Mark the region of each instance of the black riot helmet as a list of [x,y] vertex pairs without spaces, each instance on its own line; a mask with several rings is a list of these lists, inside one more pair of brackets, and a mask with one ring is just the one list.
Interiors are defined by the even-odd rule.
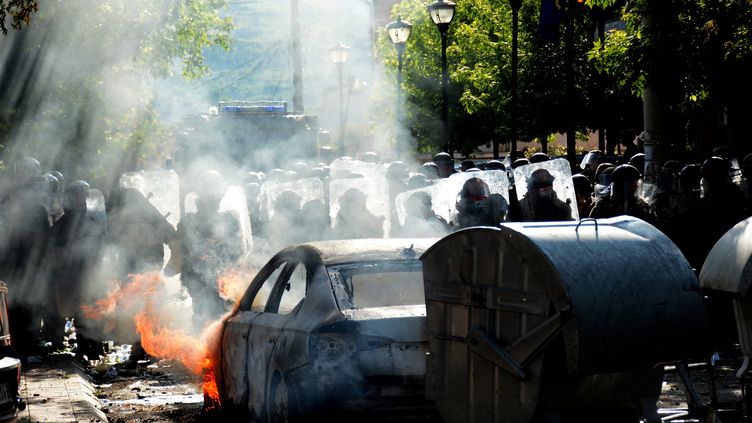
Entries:
[[35,158],[26,156],[21,158],[14,163],[14,182],[17,184],[24,184],[29,182],[34,178],[41,175],[41,166],[39,161]]
[[400,161],[396,161],[388,164],[386,175],[388,180],[395,181],[401,181],[409,177],[409,171],[407,166],[404,162]]
[[491,160],[487,162],[485,166],[485,170],[505,170],[505,166],[504,165],[501,161],[497,160]]
[[466,159],[468,160],[463,160],[460,165],[461,169],[461,171],[466,172],[470,169],[474,168],[476,167],[474,161],[472,160]]
[[584,170],[589,169],[594,170],[604,159],[604,153],[600,150],[592,150],[585,155],[582,160],[580,164],[580,168]]
[[51,175],[57,179],[58,183],[58,188],[56,192],[64,192],[65,182],[64,176],[60,171],[54,170],[47,173]]
[[595,183],[601,185],[606,186],[610,185],[612,181],[613,173],[615,166],[610,163],[601,163],[597,168],[595,172]]
[[421,167],[421,172],[425,174],[429,179],[435,179],[439,178],[440,171],[439,167],[436,163],[432,162],[425,162]]
[[631,165],[640,171],[641,175],[644,170],[645,166],[645,155],[642,153],[638,153],[634,155],[629,159],[628,164]]
[[439,170],[439,176],[443,178],[447,177],[453,173],[454,173],[454,162],[450,154],[444,152],[440,152],[434,156],[432,161],[438,166]]
[[614,184],[622,184],[636,182],[640,180],[642,176],[640,171],[635,167],[626,163],[615,168],[612,175],[612,180]]
[[550,157],[546,154],[541,152],[537,152],[532,155],[529,159],[529,163],[537,163],[544,162],[550,160]]
[[555,194],[553,189],[553,185],[555,178],[547,169],[536,169],[530,176],[527,181],[528,193],[536,193],[538,197],[545,198],[552,198]]
[[527,165],[529,164],[529,160],[525,158],[518,158],[512,163],[511,168],[514,169],[515,169],[521,166]]
[[445,152],[442,152],[438,153],[434,156],[432,161],[435,163],[452,163],[453,161],[452,157],[447,153]]
[[731,167],[730,162],[726,159],[716,156],[706,159],[703,164],[701,174],[702,178],[708,180],[713,181],[728,180]]
[[684,193],[690,193],[695,190],[699,190],[702,170],[702,166],[699,164],[690,164],[683,167],[679,173],[679,192]]
[[580,174],[572,175],[572,180],[575,192],[579,193],[583,193],[583,194],[588,196],[592,194],[593,188],[589,180],[586,176]]
[[85,181],[81,180],[77,180],[70,183],[65,190],[65,209],[82,210],[87,210],[86,200],[90,191],[90,185]]
[[547,169],[536,169],[530,176],[528,180],[528,190],[536,190],[552,186],[555,178]]
[[469,178],[464,184],[459,194],[456,206],[457,210],[461,213],[478,214],[485,212],[488,207],[489,203],[490,190],[487,184],[479,178]]
[[41,182],[43,181],[44,187],[44,191],[50,194],[61,192],[62,190],[61,184],[57,177],[50,173],[37,177],[37,180]]

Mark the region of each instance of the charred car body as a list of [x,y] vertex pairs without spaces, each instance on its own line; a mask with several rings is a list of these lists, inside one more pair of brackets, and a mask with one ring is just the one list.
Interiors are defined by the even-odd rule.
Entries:
[[413,413],[424,415],[433,411],[433,406],[425,398],[425,379],[427,340],[421,262],[417,259],[436,239],[365,239],[305,244],[286,248],[273,257],[255,277],[233,314],[225,320],[220,338],[218,384],[223,409],[251,421],[286,421],[299,416],[343,416],[368,410],[369,416],[398,413],[403,417]]

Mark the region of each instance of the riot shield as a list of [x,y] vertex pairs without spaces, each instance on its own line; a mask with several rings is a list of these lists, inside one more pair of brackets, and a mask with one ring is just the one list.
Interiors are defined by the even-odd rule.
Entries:
[[180,219],[180,193],[179,178],[176,172],[169,170],[164,171],[152,171],[130,172],[121,175],[119,182],[120,188],[130,188],[139,191],[162,214],[173,227],[176,227]]
[[[519,201],[523,221],[575,220],[579,220],[576,197],[571,176],[571,169],[569,163],[566,159],[556,159],[527,165],[514,169],[514,176],[517,196]],[[546,191],[546,189],[538,187],[539,183],[548,184],[550,180],[552,189],[547,190],[545,201],[539,202],[538,189]]]
[[[220,202],[218,211],[221,213],[226,212],[230,213],[234,218],[238,220],[243,242],[244,254],[248,253],[253,247],[253,239],[245,192],[240,186],[227,186]],[[184,209],[186,214],[196,212],[196,192],[190,192],[185,196]]]
[[275,204],[280,194],[284,192],[291,192],[300,197],[302,204],[315,200],[325,201],[324,183],[318,178],[307,178],[294,181],[281,182],[279,181],[267,181],[261,187],[260,199],[259,201],[262,215],[265,221],[269,221],[274,217],[275,211]]
[[[384,237],[390,232],[388,186],[383,166],[360,162],[369,166],[356,166],[350,177],[330,180],[330,216],[332,224],[332,231],[335,238],[347,238]],[[352,211],[360,208],[360,216],[356,218]]]
[[[172,227],[176,228],[181,217],[180,196],[180,184],[179,177],[175,171],[169,170],[161,170],[157,171],[150,171],[128,172],[121,175],[119,181],[120,189],[133,189],[141,193],[146,200],[159,212]],[[164,277],[172,291],[178,290],[180,285],[178,276]],[[169,263],[172,256],[172,252],[168,245],[164,245],[164,264]]]
[[376,175],[386,175],[386,169],[383,165],[376,163],[363,162],[363,161],[344,158],[340,158],[333,161],[330,166],[330,175],[334,178],[341,178],[356,177],[359,175],[369,178]]
[[102,233],[106,233],[107,221],[107,217],[105,203],[105,199],[103,193],[97,189],[91,188],[88,193],[86,201],[87,207],[87,214],[102,228]]
[[458,212],[456,208],[457,197],[466,181],[471,178],[478,178],[484,181],[488,186],[491,194],[497,194],[503,197],[507,205],[509,204],[509,180],[506,172],[498,170],[456,173],[447,178],[435,180],[433,184],[427,187],[400,193],[396,198],[397,212],[400,224],[404,224],[407,213],[406,206],[407,199],[416,192],[426,192],[431,196],[433,209],[436,214],[448,222],[453,222]]

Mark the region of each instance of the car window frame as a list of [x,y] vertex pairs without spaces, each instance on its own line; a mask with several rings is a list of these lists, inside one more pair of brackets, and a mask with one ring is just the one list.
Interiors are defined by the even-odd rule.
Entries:
[[327,266],[327,274],[332,285],[332,289],[337,306],[340,310],[357,309],[353,301],[353,296],[352,277],[347,283],[345,276],[341,270],[360,267],[364,264],[378,267],[381,271],[398,270],[402,265],[410,269],[417,267],[422,273],[422,262],[417,259],[390,259],[388,260],[373,260],[358,262],[341,263],[341,264]]
[[[277,257],[277,258],[270,260],[259,272],[253,280],[238,304],[238,311],[243,312],[252,311],[253,300],[255,299],[262,287],[279,267],[286,265],[284,257]],[[270,297],[279,279],[284,274],[284,268],[283,271],[277,276],[272,289],[264,305],[265,310]]]
[[[275,256],[260,270],[239,302],[238,312],[252,311],[251,307],[255,298],[263,285],[267,282],[269,277],[277,270],[280,265],[285,266],[275,281],[274,285],[267,298],[263,311],[256,313],[269,313],[278,314],[278,310],[281,299],[281,291],[298,265],[304,266],[306,274],[305,293],[302,300],[288,313],[282,316],[294,314],[301,304],[305,301],[316,270],[319,266],[323,266],[323,262],[316,249],[305,245],[287,251],[283,250]],[[270,302],[274,297],[274,306],[270,306]]]

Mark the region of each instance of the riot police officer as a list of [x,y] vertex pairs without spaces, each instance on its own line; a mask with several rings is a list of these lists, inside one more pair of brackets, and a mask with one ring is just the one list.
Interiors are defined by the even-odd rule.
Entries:
[[611,186],[609,196],[599,198],[594,204],[590,214],[590,218],[606,218],[624,215],[634,216],[652,224],[656,223],[655,216],[651,213],[649,205],[639,197],[639,191],[641,178],[641,174],[639,170],[633,166],[628,164],[624,164],[616,167],[613,172]]
[[335,239],[368,238],[380,238],[384,236],[383,225],[384,217],[375,215],[367,208],[366,201],[367,197],[366,194],[356,188],[351,188],[344,193],[339,200],[340,209],[337,214],[333,231]]
[[220,297],[217,280],[223,273],[234,268],[243,253],[243,240],[239,221],[230,212],[219,212],[220,203],[226,188],[224,179],[218,172],[209,170],[202,173],[196,195],[196,212],[187,214],[182,218],[177,227],[176,235],[171,243],[172,259],[166,270],[167,276],[180,272],[182,285],[186,288],[192,299],[194,330],[202,330],[208,322],[219,317],[232,306]]
[[438,237],[446,235],[450,232],[450,225],[442,218],[435,213],[432,208],[432,200],[429,194],[424,192],[417,192],[410,195],[405,203],[407,213],[405,219],[404,224],[400,226],[396,234],[397,236],[406,237]]
[[444,152],[440,152],[434,156],[432,161],[438,166],[438,173],[440,178],[446,178],[455,173],[454,166],[454,162],[452,158],[448,153]]
[[558,198],[556,192],[553,187],[555,177],[546,169],[541,168],[534,171],[527,180],[527,191],[524,197],[520,201],[520,207],[523,220],[539,222],[544,221],[556,221],[573,220],[571,207],[569,198],[566,202]]
[[460,229],[475,226],[496,226],[499,222],[494,219],[489,200],[490,195],[490,190],[487,184],[479,178],[470,178],[464,184],[460,192],[455,206],[458,212],[456,224]]
[[80,312],[80,306],[87,302],[88,294],[94,294],[100,282],[95,276],[102,257],[102,252],[106,234],[106,225],[97,214],[89,210],[87,200],[92,190],[89,184],[81,179],[69,184],[65,191],[64,208],[63,216],[52,226],[50,241],[50,255],[53,265],[49,278],[50,293],[54,295],[56,316],[59,320],[51,322],[56,334],[63,331],[62,322],[67,318],[73,318],[77,331],[76,340],[78,345],[77,352],[78,357],[86,356],[93,359],[104,353],[101,344],[96,339],[93,332],[94,322],[84,320]]

